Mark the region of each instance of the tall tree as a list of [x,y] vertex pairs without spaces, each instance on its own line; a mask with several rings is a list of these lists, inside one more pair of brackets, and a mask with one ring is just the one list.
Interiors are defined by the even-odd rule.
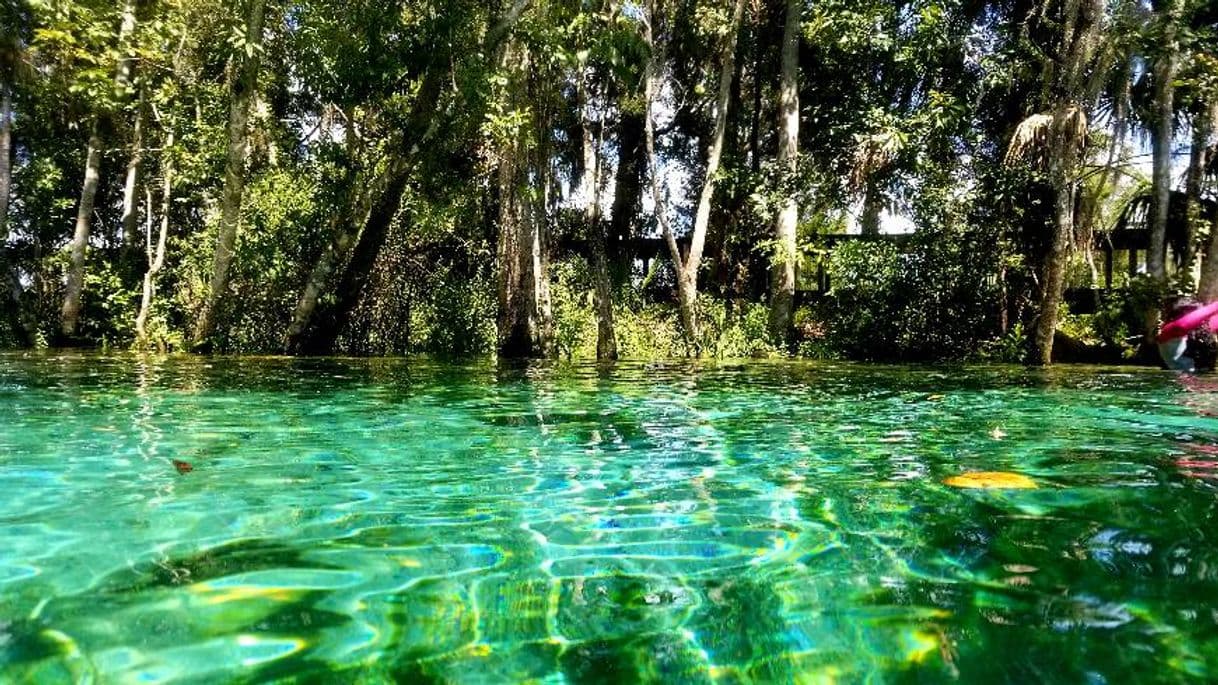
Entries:
[[215,331],[217,309],[228,287],[229,272],[235,253],[236,240],[241,217],[242,202],[246,181],[246,164],[249,142],[249,122],[251,106],[256,96],[263,46],[263,28],[266,0],[247,0],[244,16],[245,29],[238,59],[240,65],[230,83],[230,109],[228,128],[228,148],[221,207],[221,215],[210,283],[203,308],[199,315],[192,336],[192,345],[198,347],[206,343]]
[[[103,148],[101,129],[103,123],[100,116],[94,115],[86,149],[84,178],[78,203],[73,237],[70,248],[70,259],[64,300],[61,312],[61,332],[65,338],[70,339],[76,335],[79,320],[84,283],[85,264],[100,176]],[[116,93],[120,99],[126,97],[131,85],[135,59],[130,53],[130,46],[136,27],[137,0],[123,0],[117,44],[120,56],[114,84]]]
[[735,64],[736,43],[744,8],[744,0],[736,0],[722,51],[718,93],[715,103],[714,121],[704,178],[691,232],[688,252],[683,256],[668,218],[660,187],[659,167],[655,143],[655,130],[652,110],[659,93],[663,50],[656,47],[654,28],[657,18],[654,0],[651,0],[644,21],[645,39],[652,52],[646,78],[646,140],[656,213],[676,271],[678,303],[687,350],[694,355],[700,354],[700,338],[697,311],[698,278],[724,145]]
[[145,113],[143,92],[141,92],[134,116],[134,122],[130,149],[124,182],[121,221],[121,241],[125,249],[130,249],[136,244],[138,228],[138,184],[140,171],[143,160],[143,133]]
[[1103,24],[1103,0],[1058,0],[1054,5],[1058,12],[1056,48],[1043,66],[1047,80],[1043,90],[1048,111],[1029,117],[1019,125],[1009,145],[1008,161],[1035,151],[1045,164],[1047,181],[1053,192],[1053,214],[1046,248],[1041,256],[1039,267],[1039,307],[1032,340],[1033,345],[1031,362],[1045,366],[1051,363],[1074,228],[1078,174],[1088,129],[1087,96],[1088,74],[1099,45]]
[[[601,141],[593,132],[587,86],[581,72],[579,89],[581,105],[582,173],[581,180],[582,192],[585,203],[584,220],[592,257],[591,261],[598,331],[597,342],[597,356],[599,360],[614,360],[619,357],[614,326],[612,287],[606,248],[605,229],[601,214]],[[605,125],[602,118],[599,130],[604,131]],[[581,71],[586,71],[586,65],[581,65]]]
[[775,227],[775,248],[771,274],[771,302],[769,322],[771,338],[777,341],[786,340],[791,329],[796,285],[797,237],[799,210],[797,199],[791,185],[798,166],[799,112],[799,90],[798,77],[800,32],[803,4],[802,0],[787,0],[785,24],[782,47],[781,83],[779,91],[779,103],[777,171],[780,175],[782,199]]
[[1151,128],[1151,137],[1153,157],[1153,172],[1150,217],[1151,240],[1148,256],[1148,269],[1152,277],[1162,282],[1166,279],[1166,240],[1172,182],[1172,155],[1175,81],[1179,57],[1178,29],[1184,0],[1162,0],[1161,20],[1162,40],[1152,66],[1153,96],[1153,118]]
[[0,82],[0,249],[7,243],[8,234],[9,203],[11,191],[12,170],[11,137],[12,111],[12,98],[10,86],[5,82]]
[[544,113],[534,112],[533,116],[542,117],[541,122],[533,121],[525,113],[528,82],[535,76],[529,72],[534,65],[532,52],[515,38],[508,38],[501,51],[499,65],[505,80],[503,111],[497,154],[498,238],[496,252],[496,265],[498,301],[498,349],[500,356],[510,358],[553,357],[556,353],[550,297],[545,217],[548,203],[549,177],[548,163],[538,164],[537,149],[544,149]]
[[144,276],[141,303],[135,322],[136,338],[137,345],[146,345],[148,340],[147,325],[154,297],[156,276],[164,268],[173,189],[173,161],[171,156],[175,143],[175,133],[171,128],[166,135],[161,167],[162,179],[160,217],[160,225],[159,232],[154,244],[152,229],[151,198],[148,203],[146,241],[145,248],[148,261],[148,266]]

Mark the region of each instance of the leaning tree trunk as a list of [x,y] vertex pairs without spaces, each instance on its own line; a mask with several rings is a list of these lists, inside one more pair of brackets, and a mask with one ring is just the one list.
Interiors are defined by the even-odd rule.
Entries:
[[85,261],[100,173],[102,143],[98,129],[98,124],[95,120],[89,140],[86,155],[85,176],[77,211],[74,234],[70,249],[70,260],[64,301],[61,312],[61,332],[65,338],[70,339],[76,335],[81,307],[83,289]]
[[245,184],[246,164],[248,148],[248,125],[250,110],[256,91],[260,61],[266,0],[250,0],[246,20],[245,49],[240,70],[232,81],[228,130],[228,146],[224,188],[221,204],[221,217],[213,264],[213,270],[205,302],[192,335],[192,346],[199,347],[214,334],[217,309],[228,287],[229,272],[234,256]]
[[583,163],[581,181],[583,197],[585,203],[584,218],[591,255],[592,278],[598,327],[597,344],[597,360],[614,360],[619,357],[614,327],[612,288],[606,251],[605,231],[600,210],[600,158],[597,141],[592,132],[587,94],[583,81],[585,77],[581,72],[579,88],[581,117]]
[[1169,212],[1172,172],[1171,150],[1173,134],[1174,100],[1174,86],[1178,47],[1176,39],[1176,26],[1180,11],[1181,0],[1168,0],[1162,52],[1153,64],[1153,123],[1151,131],[1153,158],[1153,173],[1150,215],[1151,240],[1148,257],[1148,268],[1152,277],[1162,283],[1166,278],[1166,235]]
[[[151,232],[151,217],[149,217],[148,232],[146,243],[146,251],[149,262],[144,278],[141,304],[135,323],[137,345],[143,346],[147,341],[147,332],[146,327],[155,291],[155,277],[162,270],[165,261],[167,237],[169,226],[172,194],[173,170],[172,158],[166,153],[162,163],[162,192],[160,214],[160,227],[155,249],[153,247]],[[175,133],[171,130],[166,137],[165,151],[172,150],[175,140]]]
[[736,0],[730,28],[723,50],[715,115],[715,122],[703,185],[696,212],[688,253],[683,257],[667,218],[659,188],[658,163],[655,151],[654,126],[650,112],[658,90],[661,53],[654,49],[654,37],[651,27],[655,20],[654,2],[649,4],[647,21],[644,25],[646,42],[652,46],[653,57],[649,62],[646,80],[646,136],[655,207],[677,274],[678,305],[687,349],[694,357],[700,354],[700,339],[696,308],[697,300],[697,278],[701,263],[726,133],[728,108],[731,97],[737,39],[744,8],[744,0]]
[[[61,312],[61,332],[66,339],[74,338],[78,328],[84,280],[85,263],[100,175],[102,145],[99,116],[95,116],[91,126],[91,131],[87,146],[85,171],[81,194],[77,210],[73,239],[70,246],[70,260],[64,299]],[[122,97],[130,87],[135,59],[127,53],[128,44],[136,26],[136,0],[125,0],[118,37],[118,45],[124,56],[120,61],[115,78],[115,90]]]
[[776,248],[771,277],[772,298],[769,321],[771,339],[777,342],[787,340],[791,329],[796,285],[797,233],[799,208],[792,184],[797,171],[799,124],[798,64],[802,0],[787,0],[786,17],[782,48],[782,66],[779,103],[779,145],[776,165],[783,178],[782,189],[784,197],[775,227]]

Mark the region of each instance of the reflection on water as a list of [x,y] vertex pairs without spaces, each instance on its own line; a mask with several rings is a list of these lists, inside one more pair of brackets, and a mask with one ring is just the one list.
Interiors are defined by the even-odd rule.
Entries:
[[[1218,678],[1218,388],[1151,372],[883,367],[802,364],[557,366],[455,365],[426,362],[0,355],[0,681],[78,682],[260,681],[310,677],[418,682],[823,682],[1175,682]],[[1035,480],[1036,489],[958,490],[943,481],[976,470],[1015,473]]]

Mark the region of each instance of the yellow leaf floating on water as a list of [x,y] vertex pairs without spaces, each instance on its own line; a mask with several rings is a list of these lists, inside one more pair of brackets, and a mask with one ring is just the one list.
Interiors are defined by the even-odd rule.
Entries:
[[972,472],[948,478],[943,482],[949,486],[970,489],[1037,489],[1037,485],[1032,479],[1019,474],[1007,472]]

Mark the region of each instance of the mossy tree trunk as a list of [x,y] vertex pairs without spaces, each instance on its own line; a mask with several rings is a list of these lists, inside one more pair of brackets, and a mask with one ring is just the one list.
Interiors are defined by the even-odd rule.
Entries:
[[204,304],[196,322],[191,341],[196,348],[208,342],[215,332],[217,311],[228,288],[230,269],[235,255],[236,243],[246,182],[246,163],[248,154],[250,110],[256,94],[262,52],[263,28],[266,0],[249,0],[245,16],[245,47],[240,57],[240,67],[230,84],[230,108],[228,128],[228,143],[223,192],[221,202],[221,215],[211,277]]
[[771,272],[771,302],[769,322],[771,339],[780,343],[788,339],[791,330],[796,286],[797,240],[799,207],[791,184],[798,169],[799,97],[798,83],[800,30],[803,4],[802,0],[787,0],[785,26],[782,46],[781,79],[779,94],[778,146],[777,167],[782,179],[782,201],[775,227],[775,250]]

